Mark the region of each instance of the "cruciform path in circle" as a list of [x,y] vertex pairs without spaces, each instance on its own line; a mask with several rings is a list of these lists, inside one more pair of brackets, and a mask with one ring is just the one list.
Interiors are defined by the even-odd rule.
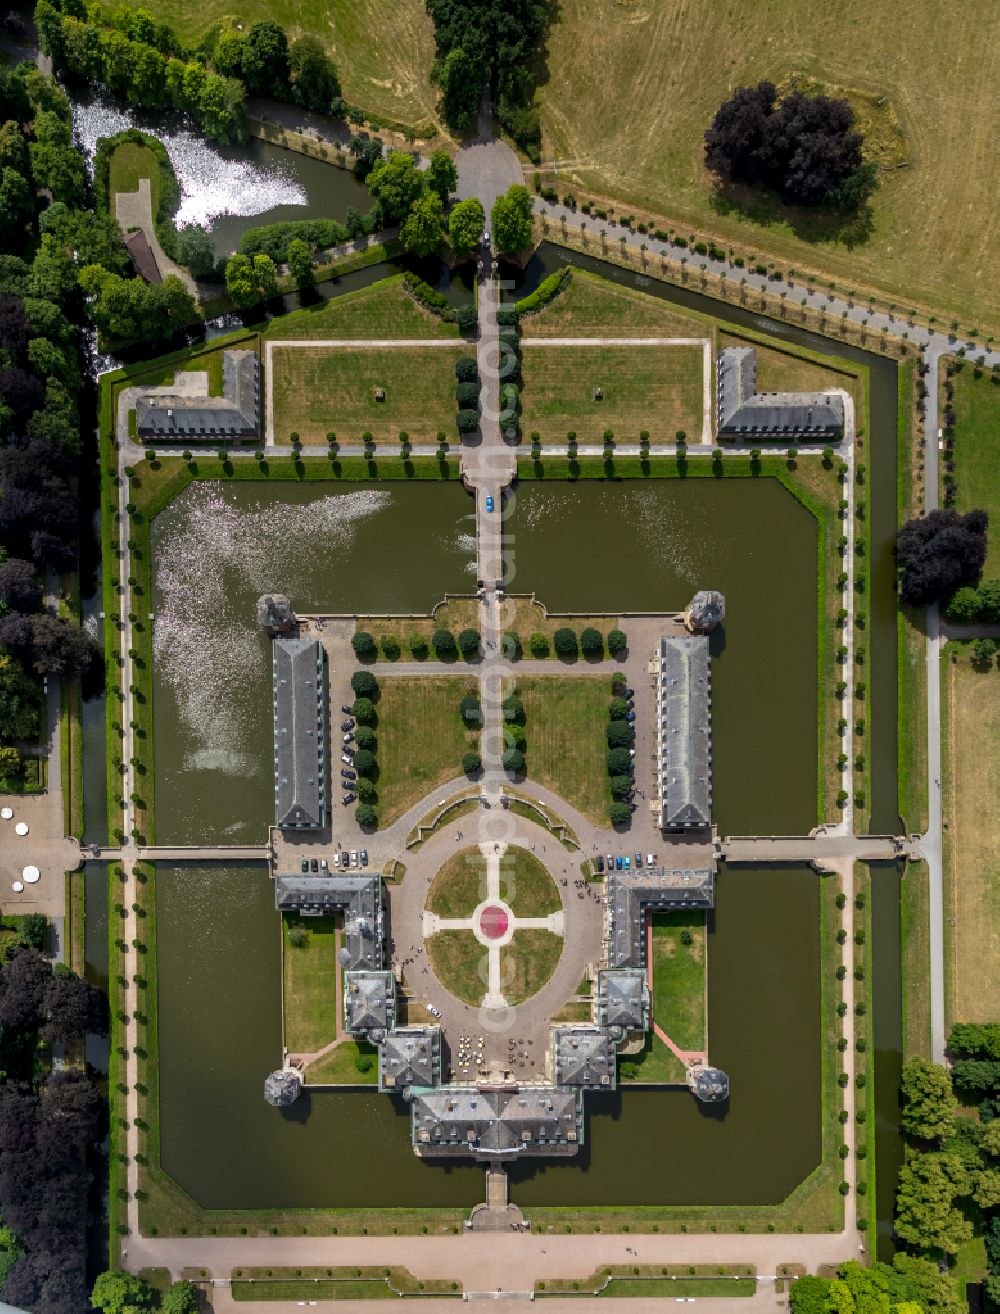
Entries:
[[425,940],[440,931],[459,930],[470,931],[488,953],[488,983],[482,1006],[488,1009],[506,1009],[508,1002],[501,989],[501,949],[511,942],[518,929],[538,929],[565,936],[565,917],[562,909],[541,917],[518,917],[501,896],[500,862],[507,850],[508,844],[483,842],[478,846],[486,864],[486,896],[468,917],[445,918],[427,910],[423,913],[422,933]]

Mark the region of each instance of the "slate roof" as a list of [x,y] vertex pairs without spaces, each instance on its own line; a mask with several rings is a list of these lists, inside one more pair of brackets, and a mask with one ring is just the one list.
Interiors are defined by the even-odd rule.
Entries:
[[138,434],[142,439],[160,438],[166,440],[236,438],[258,438],[260,431],[260,368],[257,352],[241,349],[223,351],[223,391],[221,396],[172,394],[159,389],[136,398],[136,425]]
[[725,619],[725,599],[723,594],[716,590],[699,590],[692,598],[685,611],[685,618],[690,627],[700,633],[712,629]]
[[432,1089],[411,1089],[411,1134],[414,1148],[419,1155],[471,1155],[478,1159],[509,1158],[540,1155],[575,1155],[583,1137],[581,1092],[551,1085],[495,1090],[451,1086]]
[[664,829],[690,829],[710,826],[712,797],[711,780],[711,696],[709,643],[707,637],[700,635],[661,637],[657,697],[657,745],[660,804],[659,825]]
[[326,875],[284,874],[275,875],[275,907],[278,912],[296,911],[306,916],[328,915],[337,912],[344,912],[344,934],[341,952],[346,956],[341,963],[345,972],[368,970],[380,971],[384,968],[383,943],[384,926],[381,876],[377,873],[352,875],[331,873]]
[[606,887],[607,901],[608,965],[612,968],[639,968],[645,965],[644,911],[649,910],[671,910],[683,908],[711,909],[714,905],[715,868],[687,869],[660,868],[655,870],[615,871],[608,876]]
[[128,250],[136,274],[152,284],[160,284],[162,280],[154,255],[145,234],[140,228],[124,236],[124,242]]
[[286,1107],[294,1103],[301,1091],[301,1079],[297,1072],[286,1069],[272,1071],[265,1079],[264,1088],[264,1096],[267,1103],[275,1107]]
[[256,612],[257,624],[270,631],[279,631],[290,627],[296,619],[288,597],[281,594],[265,594],[258,598]]
[[615,1045],[607,1030],[596,1026],[577,1025],[573,1026],[559,1026],[551,1028],[551,1041],[556,1083],[560,1086],[564,1085],[583,1088],[614,1089],[616,1072]]
[[688,1070],[688,1085],[698,1100],[707,1103],[720,1103],[729,1097],[729,1080],[726,1072],[714,1067],[700,1066]]
[[277,637],[272,644],[275,802],[276,824],[283,829],[320,829],[327,823],[326,743],[326,669],[322,645],[316,640]]
[[383,1091],[399,1091],[409,1086],[436,1087],[441,1082],[441,1033],[438,1025],[398,1027],[389,1033],[379,1050],[379,1088]]
[[754,348],[726,348],[719,353],[717,364],[717,436],[748,440],[774,438],[787,442],[797,439],[838,439],[843,436],[844,424],[843,398],[822,392],[802,393],[757,393],[756,388],[756,357]]
[[377,1043],[386,1032],[390,1031],[394,1023],[396,999],[395,979],[391,971],[347,971],[344,975],[344,1012],[346,1029],[352,1034],[376,1033],[370,1038]]
[[623,1031],[638,1031],[647,1029],[649,1016],[649,994],[646,973],[638,968],[605,969],[598,973],[597,1010],[599,1026],[606,1028],[619,1028]]

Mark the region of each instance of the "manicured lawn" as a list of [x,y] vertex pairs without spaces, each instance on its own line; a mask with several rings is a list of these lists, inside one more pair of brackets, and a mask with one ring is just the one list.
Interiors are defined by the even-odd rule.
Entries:
[[[285,914],[282,919],[283,961],[284,1043],[291,1052],[313,1052],[336,1039],[338,1012],[341,1007],[336,988],[336,936],[333,917],[303,918],[295,914]],[[290,933],[297,928],[304,928],[309,938],[306,946],[297,949],[290,941]]]
[[[608,428],[621,440],[637,441],[641,430],[648,430],[652,443],[673,441],[678,430],[683,430],[691,441],[700,440],[703,414],[704,353],[699,346],[531,346],[526,333],[522,351],[522,433],[539,432],[543,442],[565,442],[568,431],[575,431],[580,442],[598,442]],[[594,388],[603,389],[603,399],[594,401]]]
[[[633,1265],[610,1265],[599,1268],[583,1278],[557,1278],[536,1281],[535,1292],[551,1296],[561,1294],[603,1294],[621,1295],[638,1294],[667,1299],[700,1295],[711,1296],[748,1294],[738,1289],[749,1283],[752,1291],[755,1282],[753,1267],[746,1265]],[[636,1293],[629,1290],[635,1285]]]
[[444,931],[436,934],[426,941],[426,948],[432,969],[440,984],[457,998],[474,1005],[479,1004],[486,992],[488,978],[487,953],[471,931]]
[[942,783],[946,827],[945,888],[946,1020],[985,1022],[1000,1016],[1000,730],[1000,681],[995,668],[982,673],[970,666],[970,646],[948,644],[941,671],[945,774]]
[[478,748],[479,731],[465,727],[459,712],[459,703],[471,685],[467,676],[417,676],[383,677],[380,681],[377,734],[378,746],[377,809],[382,825],[389,824],[438,786],[461,775],[461,759],[466,750]]
[[[703,229],[749,253],[769,252],[787,269],[820,268],[847,289],[879,284],[906,308],[913,299],[931,301],[960,315],[1000,315],[1000,271],[992,257],[998,199],[997,171],[981,168],[991,132],[987,121],[977,121],[973,108],[990,98],[995,78],[993,54],[1000,40],[1000,8],[989,6],[970,24],[940,25],[933,0],[914,0],[903,22],[874,22],[867,0],[846,0],[829,7],[774,0],[749,7],[737,23],[729,0],[709,0],[694,10],[677,0],[627,7],[615,0],[562,0],[547,38],[547,72],[537,95],[543,128],[542,159],[559,162],[558,172],[542,174],[564,194],[584,187],[622,202],[619,208],[650,207],[686,236]],[[721,102],[735,89],[766,77],[778,83],[794,74],[821,78],[833,95],[847,93],[879,155],[909,166],[884,170],[869,213],[847,223],[821,208],[792,210],[772,198],[738,190],[719,192],[704,166],[704,134]],[[588,235],[607,227],[609,247],[617,246],[618,229],[592,217]]]
[[[150,178],[151,211],[155,219],[159,202],[159,167],[155,156],[149,148],[139,143],[125,142],[116,148],[110,160],[109,190],[112,196],[117,192],[134,192],[138,190],[139,179]],[[111,204],[113,213],[114,205],[113,198]]]
[[227,0],[213,0],[194,6],[186,0],[159,0],[151,6],[156,17],[169,23],[185,44],[197,44],[214,27],[231,21],[236,12],[245,26],[271,17],[284,27],[290,39],[307,34],[316,36],[335,60],[345,100],[363,109],[421,130],[435,123],[437,93],[429,78],[435,55],[432,24],[422,0],[321,0],[317,3],[306,3],[302,0],[251,0],[236,11]]
[[[707,945],[704,912],[688,911],[654,914],[652,935],[653,987],[653,1019],[679,1048],[686,1051],[704,1050],[706,1046],[706,955]],[[693,941],[689,946],[684,943],[685,933]]]
[[904,936],[903,993],[903,1024],[904,1056],[931,1058],[930,1029],[930,988],[929,983],[930,955],[928,874],[926,862],[908,862],[902,882],[902,920]]
[[501,895],[518,917],[540,917],[559,911],[563,904],[557,886],[542,862],[533,854],[520,846],[514,845],[508,847],[501,859],[500,871],[501,881]]
[[[273,393],[274,441],[287,444],[292,432],[298,432],[304,444],[326,444],[328,432],[336,432],[341,442],[358,443],[366,430],[378,441],[398,442],[400,431],[406,431],[413,442],[436,443],[439,431],[456,441],[455,363],[463,351],[457,344],[454,348],[368,349],[309,347],[273,349],[270,385]],[[375,400],[379,389],[385,400]]]
[[440,916],[450,918],[468,916],[486,896],[486,866],[484,858],[477,847],[471,846],[451,855],[436,876],[430,890],[426,906],[432,912]]
[[985,579],[1000,577],[1000,385],[987,370],[977,379],[975,369],[966,363],[954,376],[955,444],[956,507],[962,512],[981,507],[989,512],[990,526],[988,553],[983,575]]
[[606,728],[610,698],[610,680],[605,676],[574,675],[565,677],[519,677],[515,686],[524,704],[527,771],[528,777],[553,790],[595,823],[606,824],[610,794],[606,766]]
[[[317,1085],[327,1084],[334,1085],[377,1084],[377,1053],[375,1048],[363,1042],[358,1042],[350,1038],[345,1038],[330,1052],[306,1067],[303,1074],[306,1084]],[[372,1060],[370,1067],[364,1072],[358,1071],[357,1060],[361,1054]]]
[[544,930],[526,929],[516,931],[510,943],[500,949],[501,988],[509,1004],[516,1004],[536,993],[548,980],[557,966],[564,944],[563,937]]
[[[405,290],[402,275],[396,275],[365,288],[273,319],[265,335],[273,339],[301,339],[450,338],[458,339],[458,328],[422,308]],[[471,343],[466,349],[474,355]]]
[[756,1281],[751,1278],[728,1279],[724,1278],[677,1280],[662,1277],[653,1279],[631,1278],[613,1279],[598,1295],[609,1298],[656,1297],[665,1300],[698,1297],[750,1297],[756,1293]]
[[[433,633],[440,628],[449,629],[456,638],[464,628],[479,628],[479,602],[473,598],[459,598],[440,604],[435,608],[433,616],[414,618],[358,616],[356,630],[370,632],[379,646],[378,661],[388,661],[382,650],[382,642],[387,637],[394,637],[400,645],[400,660],[407,661],[419,660],[434,663],[440,661],[431,644]],[[411,650],[411,640],[417,636],[423,638],[427,645],[427,654],[423,657],[417,658]],[[466,659],[457,650],[453,658],[444,659],[449,666],[463,665]],[[473,504],[470,499],[470,518],[473,513]]]
[[573,269],[569,282],[555,300],[538,313],[524,317],[521,326],[524,337],[672,336],[685,337],[706,336],[713,322],[695,313],[687,314],[661,299],[620,286],[585,270]]
[[[638,1054],[625,1054],[618,1057],[618,1083],[627,1086],[631,1084],[684,1084],[686,1067],[659,1038],[651,1032],[647,1034],[643,1050]],[[627,1075],[633,1066],[636,1070],[634,1077]]]

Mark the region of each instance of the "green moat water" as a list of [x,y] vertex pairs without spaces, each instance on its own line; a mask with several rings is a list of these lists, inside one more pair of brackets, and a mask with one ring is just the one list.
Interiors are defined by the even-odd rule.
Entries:
[[[262,1078],[280,1056],[280,928],[265,867],[159,866],[157,876],[161,1160],[165,1170],[206,1207],[465,1207],[482,1198],[482,1168],[421,1162],[410,1152],[408,1106],[373,1092],[307,1093],[286,1113],[267,1106],[262,1097]],[[618,1092],[614,1097],[587,1098],[586,1144],[576,1160],[514,1168],[513,1199],[526,1206],[569,1205],[772,1203],[779,1201],[818,1164],[820,1153],[820,1003],[818,933],[819,878],[805,867],[722,869],[716,911],[709,918],[709,1027],[713,1057],[731,1076],[733,1095],[725,1118],[712,1114],[683,1089]]]

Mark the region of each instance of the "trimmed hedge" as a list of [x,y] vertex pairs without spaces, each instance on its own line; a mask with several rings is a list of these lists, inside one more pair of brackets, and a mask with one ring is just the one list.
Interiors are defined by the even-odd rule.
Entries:
[[471,305],[451,306],[446,297],[411,271],[404,271],[404,284],[411,295],[428,311],[439,316],[444,321],[457,324],[462,334],[469,334],[475,330],[477,322],[475,307]]
[[479,415],[477,410],[467,408],[458,410],[456,417],[456,425],[459,433],[468,433],[475,432],[479,425]]
[[455,397],[459,408],[472,408],[477,407],[479,398],[479,383],[471,382],[459,382],[456,387]]
[[337,246],[349,240],[350,234],[347,228],[336,220],[326,219],[287,221],[248,229],[241,235],[238,251],[251,257],[257,254],[267,254],[277,264],[287,263],[287,246],[294,240],[304,240],[312,251]]
[[544,279],[535,291],[517,302],[515,308],[518,315],[523,316],[536,313],[547,305],[567,287],[573,274],[571,266],[565,265],[558,271]]
[[478,367],[475,358],[467,356],[462,356],[456,361],[455,368],[455,372],[457,379],[461,382],[471,382],[478,381]]

